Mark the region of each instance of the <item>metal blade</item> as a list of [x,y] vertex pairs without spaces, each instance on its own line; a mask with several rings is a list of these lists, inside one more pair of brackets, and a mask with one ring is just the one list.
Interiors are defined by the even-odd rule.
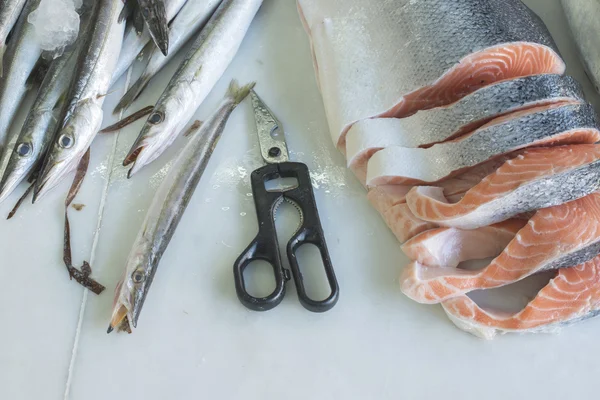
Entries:
[[287,147],[285,140],[284,132],[279,122],[273,114],[253,90],[252,89],[251,95],[261,152],[262,157],[267,164],[282,163],[290,160]]

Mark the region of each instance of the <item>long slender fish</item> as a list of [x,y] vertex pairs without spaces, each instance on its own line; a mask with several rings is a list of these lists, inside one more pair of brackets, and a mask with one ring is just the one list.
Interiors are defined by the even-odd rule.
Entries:
[[73,80],[67,97],[68,105],[54,141],[45,157],[41,173],[36,182],[34,193],[34,202],[60,182],[66,174],[75,169],[99,130],[103,119],[102,107],[119,54],[123,38],[125,22],[119,22],[119,15],[123,7],[122,0],[98,0],[95,5],[92,21],[78,58]]
[[301,17],[311,42],[315,69],[334,143],[343,151],[345,147],[345,133],[357,121],[374,117],[406,117],[417,111],[451,103],[483,86],[506,79],[543,73],[564,73],[565,65],[551,36],[542,20],[519,0],[328,0],[298,0]]
[[226,95],[216,110],[188,142],[163,180],[153,199],[128,259],[123,277],[116,287],[114,305],[108,333],[117,327],[131,332],[131,326],[136,328],[141,311],[162,256],[170,241],[200,180],[215,147],[225,127],[229,117],[236,107],[248,94],[254,85],[253,83],[240,88],[233,80]]
[[600,21],[598,17],[600,16],[600,3],[596,0],[561,0],[562,5],[573,37],[578,48],[579,56],[583,63],[586,72],[589,78],[595,86],[596,91],[600,93]]
[[166,56],[169,52],[168,24],[166,15],[165,0],[137,0],[139,6],[143,17],[149,32],[154,42],[162,52]]
[[116,113],[130,106],[133,101],[139,96],[152,78],[155,75],[165,66],[186,42],[202,28],[214,12],[222,0],[188,0],[184,7],[171,23],[169,33],[170,54],[166,57],[155,47],[148,49],[150,54],[147,65],[141,75],[119,102],[114,111]]
[[4,75],[0,81],[0,147],[2,147],[7,137],[12,122],[21,102],[25,96],[27,89],[26,83],[43,51],[35,39],[34,27],[27,22],[27,18],[30,13],[37,8],[41,0],[29,0],[22,12],[15,26],[12,38],[8,46],[5,54],[4,71]]
[[6,41],[10,32],[17,21],[26,2],[26,0],[3,0],[0,6],[0,77],[3,77],[3,57],[6,47]]
[[236,54],[250,25],[262,3],[262,0],[224,0],[213,15],[194,43],[155,106],[141,132],[124,161],[123,166],[134,163],[129,172],[130,177],[143,167],[157,158],[169,147],[188,122],[222,75]]
[[66,54],[52,63],[39,89],[36,99],[29,112],[13,148],[6,148],[4,157],[9,157],[6,168],[0,182],[0,203],[8,197],[13,191],[33,170],[39,163],[52,140],[60,116],[60,112],[65,103],[64,98],[71,82],[71,71],[75,68],[77,56],[75,51],[70,54]]
[[[142,34],[138,34],[134,26],[130,24],[126,29],[122,47],[117,65],[113,74],[110,87],[112,87],[116,82],[127,70],[134,62],[146,45],[152,40],[148,31],[144,30]],[[165,2],[167,20],[170,21],[178,14],[183,6],[186,2],[186,0],[169,0]],[[169,39],[170,43],[169,45],[171,49],[169,54],[173,53],[171,42],[172,39]],[[154,41],[150,42],[154,45]]]

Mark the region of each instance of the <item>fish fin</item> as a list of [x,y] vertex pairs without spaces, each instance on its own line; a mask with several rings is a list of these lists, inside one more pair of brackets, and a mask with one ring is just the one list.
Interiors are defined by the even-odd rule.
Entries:
[[154,106],[148,106],[132,114],[105,128],[100,131],[100,133],[105,133],[117,131],[140,119],[149,114],[154,110]]
[[142,74],[135,83],[134,83],[120,100],[113,112],[115,114],[119,113],[119,112],[128,108],[139,96],[143,91],[149,82],[150,78],[147,74]]
[[203,121],[197,120],[188,128],[188,129],[184,134],[183,136],[186,137],[190,136],[198,130],[203,125]]
[[0,45],[0,78],[3,77],[3,69],[4,55],[6,48],[5,44],[3,43],[1,44]]
[[29,76],[26,81],[26,85],[27,89],[29,89],[34,86],[36,86],[42,82],[49,68],[50,64],[44,57],[40,57],[37,61]]
[[131,1],[126,1],[124,2],[124,6],[120,13],[118,18],[118,22],[121,23],[129,18],[130,14],[131,15],[134,8],[134,1],[130,0]]
[[144,19],[140,10],[139,7],[135,7],[133,11],[132,10],[133,16],[133,20],[132,22],[137,34],[140,35],[142,34],[144,27]]
[[228,90],[228,96],[231,97],[236,105],[242,102],[247,96],[254,87],[255,85],[255,81],[241,87],[239,85],[235,79],[230,82]]

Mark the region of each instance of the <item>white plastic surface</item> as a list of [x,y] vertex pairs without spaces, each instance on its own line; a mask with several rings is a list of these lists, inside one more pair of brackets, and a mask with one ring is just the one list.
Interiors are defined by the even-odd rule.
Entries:
[[[235,60],[196,115],[201,121],[214,109],[232,77],[243,83],[256,79],[256,90],[278,116],[285,130],[292,159],[307,163],[313,175],[315,194],[342,293],[338,305],[326,314],[313,314],[300,307],[291,281],[282,305],[266,313],[249,312],[237,300],[233,284],[232,263],[256,233],[257,227],[248,174],[261,163],[249,99],[235,111],[161,263],[134,334],[106,334],[114,290],[133,241],[155,189],[185,138],[181,138],[157,161],[128,181],[121,161],[140,130],[141,121],[117,134],[100,134],[93,144],[90,171],[75,202],[86,205],[80,212],[70,208],[75,262],[91,261],[93,276],[108,287],[99,297],[70,282],[62,261],[63,201],[71,181],[63,183],[37,205],[26,204],[12,221],[0,221],[0,399],[89,400],[122,399],[435,399],[597,399],[596,379],[600,371],[600,319],[593,319],[565,329],[558,335],[506,335],[487,343],[459,330],[448,320],[440,307],[415,304],[399,292],[398,277],[406,260],[391,232],[368,202],[361,186],[345,167],[345,161],[332,144],[315,82],[308,42],[297,15],[294,0],[265,0]],[[569,66],[568,72],[583,83],[591,101],[599,104],[578,60],[558,0],[531,0],[526,2],[547,22]],[[181,55],[162,72],[132,109],[153,104],[176,68]],[[122,78],[119,90],[107,98],[105,126],[117,120],[108,112],[116,102],[126,81]],[[0,207],[0,216],[5,216],[25,186]]]

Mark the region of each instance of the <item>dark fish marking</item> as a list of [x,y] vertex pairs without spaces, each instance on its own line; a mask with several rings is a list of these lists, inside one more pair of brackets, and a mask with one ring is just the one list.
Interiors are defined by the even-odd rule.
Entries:
[[194,122],[188,129],[184,134],[184,137],[187,137],[191,135],[198,129],[202,126],[203,122],[199,120],[195,120]]
[[80,270],[72,265],[72,256],[70,234],[70,226],[68,216],[68,209],[74,199],[79,191],[89,166],[90,156],[89,147],[78,165],[73,183],[67,195],[65,202],[65,220],[63,250],[63,259],[71,280],[72,278],[81,285],[98,295],[104,291],[105,287],[90,277],[92,270],[88,262],[84,260]]
[[149,114],[154,110],[154,106],[148,106],[122,119],[114,124],[107,127],[101,130],[100,133],[108,133],[112,132],[117,131],[127,126]]
[[14,216],[20,207],[23,202],[33,189],[35,182],[33,182],[26,190],[22,196],[18,200],[14,207],[10,212],[7,218],[7,220],[9,220],[14,217]]

